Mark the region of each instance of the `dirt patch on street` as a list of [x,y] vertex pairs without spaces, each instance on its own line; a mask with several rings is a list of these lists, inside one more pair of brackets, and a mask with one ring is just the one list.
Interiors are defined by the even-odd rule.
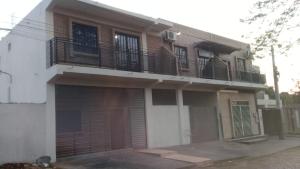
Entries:
[[28,163],[6,163],[8,164],[4,164],[0,166],[0,169],[61,169],[63,168],[59,168],[53,165],[51,165],[48,167],[40,167],[36,165]]

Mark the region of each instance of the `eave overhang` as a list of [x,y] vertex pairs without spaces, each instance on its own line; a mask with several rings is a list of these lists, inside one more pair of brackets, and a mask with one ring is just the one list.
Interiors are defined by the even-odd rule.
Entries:
[[259,84],[243,82],[231,81],[216,80],[212,79],[207,79],[192,77],[177,76],[169,75],[155,74],[144,72],[132,72],[117,70],[103,69],[97,68],[76,66],[70,65],[64,65],[58,64],[51,67],[47,69],[47,79],[48,83],[62,84],[66,83],[70,85],[87,84],[95,86],[102,86],[104,85],[111,86],[111,84],[115,85],[118,87],[126,86],[127,87],[141,88],[152,87],[173,88],[196,89],[200,89],[205,88],[214,90],[229,89],[237,89],[254,90],[258,90],[267,88],[267,86],[263,84]]
[[120,9],[113,7],[97,2],[89,0],[52,0],[52,1],[48,7],[48,10],[53,10],[57,8],[67,9],[80,12],[81,13],[89,15],[96,16],[112,21],[117,22],[121,24],[123,23],[127,25],[130,25],[138,27],[147,31],[157,32],[161,32],[170,28],[173,27],[173,23],[160,19],[158,19],[139,14]]
[[218,53],[224,53],[229,54],[235,51],[241,50],[238,48],[232,47],[228,45],[223,44],[211,41],[202,41],[198,43],[195,46],[195,47],[210,51],[212,51]]

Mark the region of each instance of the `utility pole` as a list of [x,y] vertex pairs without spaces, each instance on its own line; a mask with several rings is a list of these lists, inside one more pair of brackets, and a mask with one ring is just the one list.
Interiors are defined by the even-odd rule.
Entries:
[[272,44],[271,48],[272,60],[273,72],[274,84],[275,90],[276,104],[277,108],[280,112],[280,120],[281,124],[280,128],[279,139],[283,140],[284,138],[285,140],[284,123],[284,116],[281,103],[280,100],[279,90],[278,83],[278,77],[279,73],[277,69],[277,67],[275,63],[275,59],[274,48]]

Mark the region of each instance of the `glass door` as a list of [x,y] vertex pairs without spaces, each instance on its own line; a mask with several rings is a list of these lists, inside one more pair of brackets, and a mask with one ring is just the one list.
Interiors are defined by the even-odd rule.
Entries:
[[116,65],[117,69],[123,70],[136,71],[141,71],[140,60],[140,52],[139,41],[139,37],[125,34],[121,33],[116,33],[115,36],[115,51]]
[[232,104],[232,115],[233,123],[234,137],[237,138],[249,136],[253,135],[252,131],[251,120],[251,116],[250,112],[249,103],[248,101],[233,101]]

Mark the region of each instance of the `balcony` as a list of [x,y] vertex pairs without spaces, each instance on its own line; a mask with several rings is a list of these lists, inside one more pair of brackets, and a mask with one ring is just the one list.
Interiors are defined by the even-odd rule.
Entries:
[[226,81],[240,81],[261,84],[265,84],[265,76],[260,74],[240,71],[236,72],[236,77],[232,77],[233,72],[228,68],[227,64],[217,58],[213,58],[204,62],[198,59],[193,63],[190,60],[190,65],[196,67],[195,72],[186,72],[186,70],[182,69],[177,57],[173,53],[173,52],[163,47],[159,49],[150,51],[129,49],[123,50],[116,47],[110,44],[101,43],[96,46],[89,46],[81,43],[81,44],[74,43],[71,39],[55,37],[47,42],[47,58],[47,66],[50,67],[56,64],[74,65],[94,67],[98,67],[104,69],[110,69],[137,72],[146,72],[154,74],[197,77],[204,79],[212,79]]
[[[163,49],[153,51],[137,50],[129,49],[125,50],[119,49],[109,44],[102,43],[97,46],[93,47],[81,45],[74,43],[71,39],[61,38],[54,38],[49,40],[47,44],[48,56],[48,68],[55,64],[64,64],[77,65],[97,67],[107,69],[112,69],[128,71],[139,72],[146,72],[158,74],[173,75],[177,75],[176,66],[176,58],[172,57],[169,55],[163,52]],[[147,59],[147,64],[148,65],[144,66],[144,60]]]
[[200,58],[198,58],[196,64],[198,69],[197,72],[199,78],[212,79],[228,81],[231,80],[230,72],[227,65],[223,62],[217,58],[212,58],[208,60],[204,60]]
[[237,78],[235,78],[239,81],[248,82],[252,83],[265,84],[266,82],[266,76],[262,74],[253,72],[237,71],[236,74]]

